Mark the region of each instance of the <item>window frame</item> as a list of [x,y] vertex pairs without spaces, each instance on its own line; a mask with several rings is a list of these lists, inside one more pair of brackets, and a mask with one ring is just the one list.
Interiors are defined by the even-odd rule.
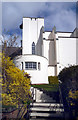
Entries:
[[39,61],[38,64],[38,70],[41,70],[41,65]]
[[33,41],[32,46],[32,54],[35,55],[35,43]]
[[[25,69],[28,70],[37,70],[37,62],[25,62]],[[26,66],[26,64],[27,64],[27,65]]]
[[21,68],[23,71],[24,67],[23,65],[24,65],[22,61],[21,63]]

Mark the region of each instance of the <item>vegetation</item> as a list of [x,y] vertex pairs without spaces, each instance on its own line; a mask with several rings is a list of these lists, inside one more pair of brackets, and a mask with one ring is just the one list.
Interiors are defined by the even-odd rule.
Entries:
[[[19,43],[18,38],[20,37],[16,34],[10,34],[10,31],[6,31],[4,28],[4,31],[2,35],[3,37],[3,39],[1,39],[2,44],[4,47],[5,43],[7,43],[7,47],[17,47],[18,45],[18,41]],[[8,36],[8,37],[5,36],[9,35]]]
[[63,100],[65,106],[65,110],[68,112],[69,112],[70,115],[73,119],[73,117],[77,117],[78,116],[78,112],[77,108],[78,104],[78,83],[77,85],[78,81],[78,65],[76,66],[72,66],[68,68],[64,68],[60,73],[58,77],[59,77],[59,81],[60,79],[62,83],[61,84],[61,88]]
[[47,84],[40,84],[38,85],[30,85],[33,87],[41,89],[47,91],[51,91],[53,92],[56,91],[54,92],[58,91],[58,85],[54,85],[53,83],[53,85]]
[[[60,93],[59,93],[59,84],[58,84],[58,80],[57,77],[53,77],[51,76],[49,77],[51,79],[49,80],[50,81],[49,84],[37,84],[37,85],[31,85],[31,86],[39,89],[42,90],[44,93],[46,93],[47,95],[50,95],[50,97],[52,97],[54,100],[56,100],[57,103],[61,100],[59,99]],[[54,79],[53,79],[54,78]],[[56,79],[56,80],[55,80]],[[55,80],[55,81],[54,80]]]
[[18,107],[19,104],[25,104],[29,102],[30,98],[30,76],[22,70],[22,71],[16,67],[15,66],[12,60],[10,60],[10,57],[6,56],[5,58],[5,54],[2,54],[1,56],[2,64],[0,64],[0,69],[2,69],[2,79],[0,79],[0,84],[2,84],[2,104],[6,106],[6,105],[9,106],[13,105],[14,106]]
[[42,89],[46,91],[51,91],[53,92],[56,91],[54,92],[58,91],[59,87],[58,80],[57,76],[49,76],[48,78],[49,84],[44,84],[32,85],[34,87]]
[[59,84],[58,77],[56,76],[49,76],[48,78],[49,84],[54,85],[58,85]]

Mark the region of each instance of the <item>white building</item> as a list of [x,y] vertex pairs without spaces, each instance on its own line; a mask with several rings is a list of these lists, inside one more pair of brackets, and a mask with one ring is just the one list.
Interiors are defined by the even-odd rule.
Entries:
[[31,83],[33,84],[37,84],[48,83],[48,76],[54,76],[58,75],[61,70],[65,67],[69,67],[70,65],[74,65],[78,64],[78,57],[77,53],[78,49],[77,47],[78,45],[78,41],[76,37],[76,29],[72,32],[57,32],[53,29],[54,30],[47,32],[48,31],[44,31],[44,18],[23,18],[23,28],[22,35],[23,33],[22,46],[22,55],[15,57],[14,61],[17,67],[18,67],[22,70],[23,68],[25,71],[25,72],[29,73],[31,77]]

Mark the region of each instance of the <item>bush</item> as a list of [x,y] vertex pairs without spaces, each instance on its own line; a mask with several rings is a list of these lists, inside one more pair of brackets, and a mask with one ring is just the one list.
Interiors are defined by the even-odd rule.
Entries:
[[62,82],[60,86],[61,86],[61,89],[63,101],[64,105],[65,111],[66,112],[68,113],[69,111],[69,118],[70,120],[72,116],[73,120],[77,118],[78,116],[78,108],[77,110],[78,102],[78,83],[77,85],[78,81],[78,65],[74,66],[70,66],[69,68],[65,68],[60,72],[58,77],[60,78],[58,79],[62,81],[60,82]]
[[15,66],[12,60],[10,60],[10,57],[6,56],[5,58],[5,54],[2,54],[1,58],[2,62],[2,66],[1,64],[0,67],[2,70],[2,80],[0,80],[0,84],[2,87],[2,95],[1,93],[2,97],[2,104],[6,106],[12,106],[10,105],[18,107],[20,103],[21,104],[28,103],[30,99],[31,95],[30,90],[30,78],[29,74],[25,73],[24,70],[20,70],[19,68],[15,67]]
[[59,81],[58,83],[58,77],[56,76],[48,76],[48,78],[49,84],[53,84],[58,85]]

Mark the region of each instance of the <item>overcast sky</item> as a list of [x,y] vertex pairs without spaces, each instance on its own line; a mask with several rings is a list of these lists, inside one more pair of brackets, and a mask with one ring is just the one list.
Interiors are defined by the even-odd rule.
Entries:
[[44,28],[46,29],[44,30],[51,31],[54,25],[56,26],[56,31],[73,31],[76,26],[76,3],[74,2],[61,2],[63,3],[59,2],[38,2],[40,3],[36,2],[37,3],[33,2],[6,2],[2,3],[2,27],[4,32],[4,29],[9,30],[11,34],[12,33],[16,33],[20,35],[21,34],[21,30],[20,30],[19,26],[22,22],[22,18],[25,17],[44,17],[45,24]]

